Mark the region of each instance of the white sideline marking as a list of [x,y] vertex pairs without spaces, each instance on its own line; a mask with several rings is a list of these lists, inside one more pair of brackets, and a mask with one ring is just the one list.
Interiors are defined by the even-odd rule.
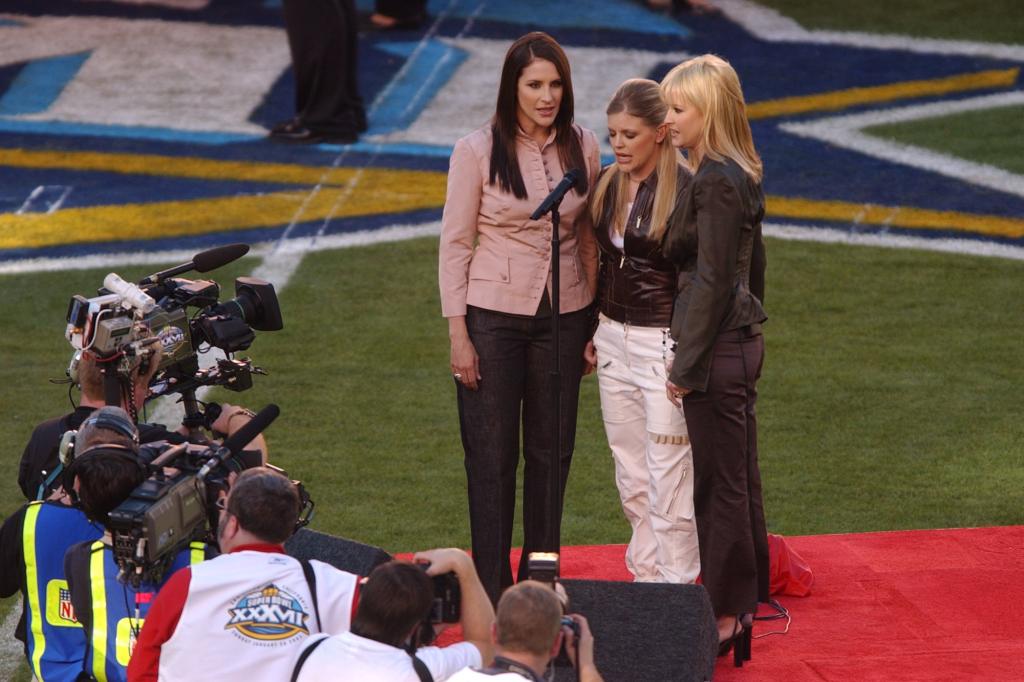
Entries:
[[883,139],[861,132],[865,127],[930,118],[970,111],[1024,104],[1024,91],[1014,91],[959,100],[938,102],[818,119],[813,121],[784,123],[779,126],[782,130],[802,137],[815,139],[877,158],[933,172],[976,185],[992,189],[1024,198],[1024,176],[991,165],[970,161],[924,148]]
[[1002,258],[1017,260],[1024,260],[1024,247],[992,242],[950,238],[929,239],[907,235],[856,233],[827,227],[772,223],[763,223],[764,236],[781,239],[861,246],[924,250],[940,252]]
[[728,17],[759,39],[769,42],[797,42],[842,45],[871,49],[908,51],[916,53],[990,57],[1016,61],[1024,61],[1024,45],[924,38],[896,35],[846,31],[808,30],[792,19],[784,16],[777,11],[757,4],[749,0],[712,0]]
[[23,599],[19,598],[16,603],[12,605],[11,609],[0,627],[0,679],[7,680],[13,679],[16,673],[25,659],[23,646],[21,642],[15,639],[14,634],[22,609]]

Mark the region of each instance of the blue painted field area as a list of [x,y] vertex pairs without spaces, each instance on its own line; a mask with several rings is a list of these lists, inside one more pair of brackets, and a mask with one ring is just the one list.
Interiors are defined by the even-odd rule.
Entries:
[[[1011,175],[987,184],[952,164],[952,170],[865,151],[851,143],[786,132],[783,124],[827,121],[850,114],[893,111],[927,102],[942,107],[991,94],[1023,94],[1018,53],[929,47],[855,44],[836,40],[766,40],[728,15],[660,14],[628,0],[574,3],[572,12],[539,0],[500,2],[492,0],[431,0],[428,20],[419,30],[361,32],[358,49],[360,89],[370,114],[370,129],[356,145],[279,146],[265,140],[266,128],[291,116],[294,91],[279,1],[212,2],[185,11],[172,1],[144,4],[9,0],[0,33],[5,48],[0,79],[0,261],[61,253],[56,233],[70,230],[68,252],[172,247],[178,232],[166,225],[114,240],[90,235],[91,223],[60,212],[85,207],[130,207],[172,202],[200,211],[219,198],[244,197],[253,207],[234,218],[211,221],[210,232],[187,239],[215,243],[244,235],[271,241],[289,224],[317,223],[321,234],[351,231],[351,224],[380,225],[410,221],[409,207],[393,198],[363,197],[357,211],[283,217],[280,225],[247,224],[265,194],[311,191],[319,182],[309,173],[294,175],[276,166],[334,169],[350,173],[366,168],[443,172],[453,142],[486,121],[493,107],[502,56],[510,41],[541,26],[565,45],[573,67],[578,122],[602,133],[604,104],[619,81],[632,75],[658,79],[685,56],[714,51],[733,62],[743,81],[757,144],[765,160],[769,221],[833,229],[986,240],[1024,246],[1024,178]],[[414,221],[437,220],[443,203],[444,177],[428,173],[406,187],[434,199],[415,202]],[[26,229],[31,193],[42,187],[70,187],[49,225],[37,213]],[[191,168],[226,161],[240,166],[203,173]],[[370,12],[373,2],[359,0],[360,11]]]

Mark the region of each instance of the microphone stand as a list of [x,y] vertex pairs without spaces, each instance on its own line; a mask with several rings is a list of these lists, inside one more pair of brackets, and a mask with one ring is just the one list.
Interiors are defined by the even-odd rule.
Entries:
[[555,424],[552,442],[551,467],[549,477],[549,527],[553,527],[552,532],[553,546],[546,550],[560,553],[560,535],[562,495],[561,486],[561,429],[562,399],[560,361],[560,227],[559,200],[551,206],[552,231],[551,236],[551,296],[552,318],[552,366],[551,377],[554,383],[552,402],[555,418]]

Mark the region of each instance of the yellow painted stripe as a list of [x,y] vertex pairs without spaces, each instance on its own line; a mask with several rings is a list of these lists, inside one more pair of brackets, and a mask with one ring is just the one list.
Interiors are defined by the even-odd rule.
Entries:
[[42,680],[41,661],[46,645],[43,629],[43,615],[39,596],[41,587],[39,580],[36,552],[36,528],[38,517],[42,507],[42,502],[33,502],[27,507],[23,523],[23,555],[26,572],[26,590],[31,620],[31,631],[30,635],[33,646],[31,662],[31,667],[36,679]]
[[768,118],[817,111],[831,111],[858,105],[891,101],[901,99],[940,95],[956,92],[1014,86],[1019,74],[1019,67],[1003,70],[991,70],[934,79],[902,82],[879,86],[847,89],[806,96],[790,97],[747,104],[747,112],[750,119]]
[[357,170],[346,167],[307,166],[291,164],[226,161],[193,157],[181,157],[93,152],[57,151],[35,151],[20,149],[0,149],[0,166],[112,172],[117,173],[219,180],[234,180],[312,185],[320,183],[337,185],[348,182]]
[[783,218],[890,226],[898,228],[946,230],[1009,238],[1024,238],[1024,220],[998,216],[895,206],[886,206],[837,201],[814,200],[773,196],[768,196],[766,210],[770,218]]
[[286,225],[298,214],[302,222],[440,207],[444,204],[446,176],[441,172],[365,169],[355,188],[327,187],[316,193],[290,191],[263,195],[64,209],[53,214],[0,214],[0,249],[31,248],[64,244],[170,237]]

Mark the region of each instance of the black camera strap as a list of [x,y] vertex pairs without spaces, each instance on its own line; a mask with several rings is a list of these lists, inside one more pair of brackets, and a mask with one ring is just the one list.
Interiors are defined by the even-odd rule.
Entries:
[[293,682],[297,682],[299,674],[305,662],[315,649],[330,637],[325,635],[309,644],[301,653],[297,661],[290,679]]
[[419,678],[420,682],[434,682],[432,675],[425,663],[416,656],[414,652],[409,652],[414,670]]
[[537,676],[535,672],[529,668],[513,660],[500,656],[495,656],[492,665],[479,671],[480,672],[487,675],[497,675],[511,672],[533,682],[545,682],[542,678]]
[[300,563],[309,589],[311,594],[315,618],[316,620],[317,632],[322,632],[322,628],[319,613],[316,579],[314,570],[308,559],[297,559]]

